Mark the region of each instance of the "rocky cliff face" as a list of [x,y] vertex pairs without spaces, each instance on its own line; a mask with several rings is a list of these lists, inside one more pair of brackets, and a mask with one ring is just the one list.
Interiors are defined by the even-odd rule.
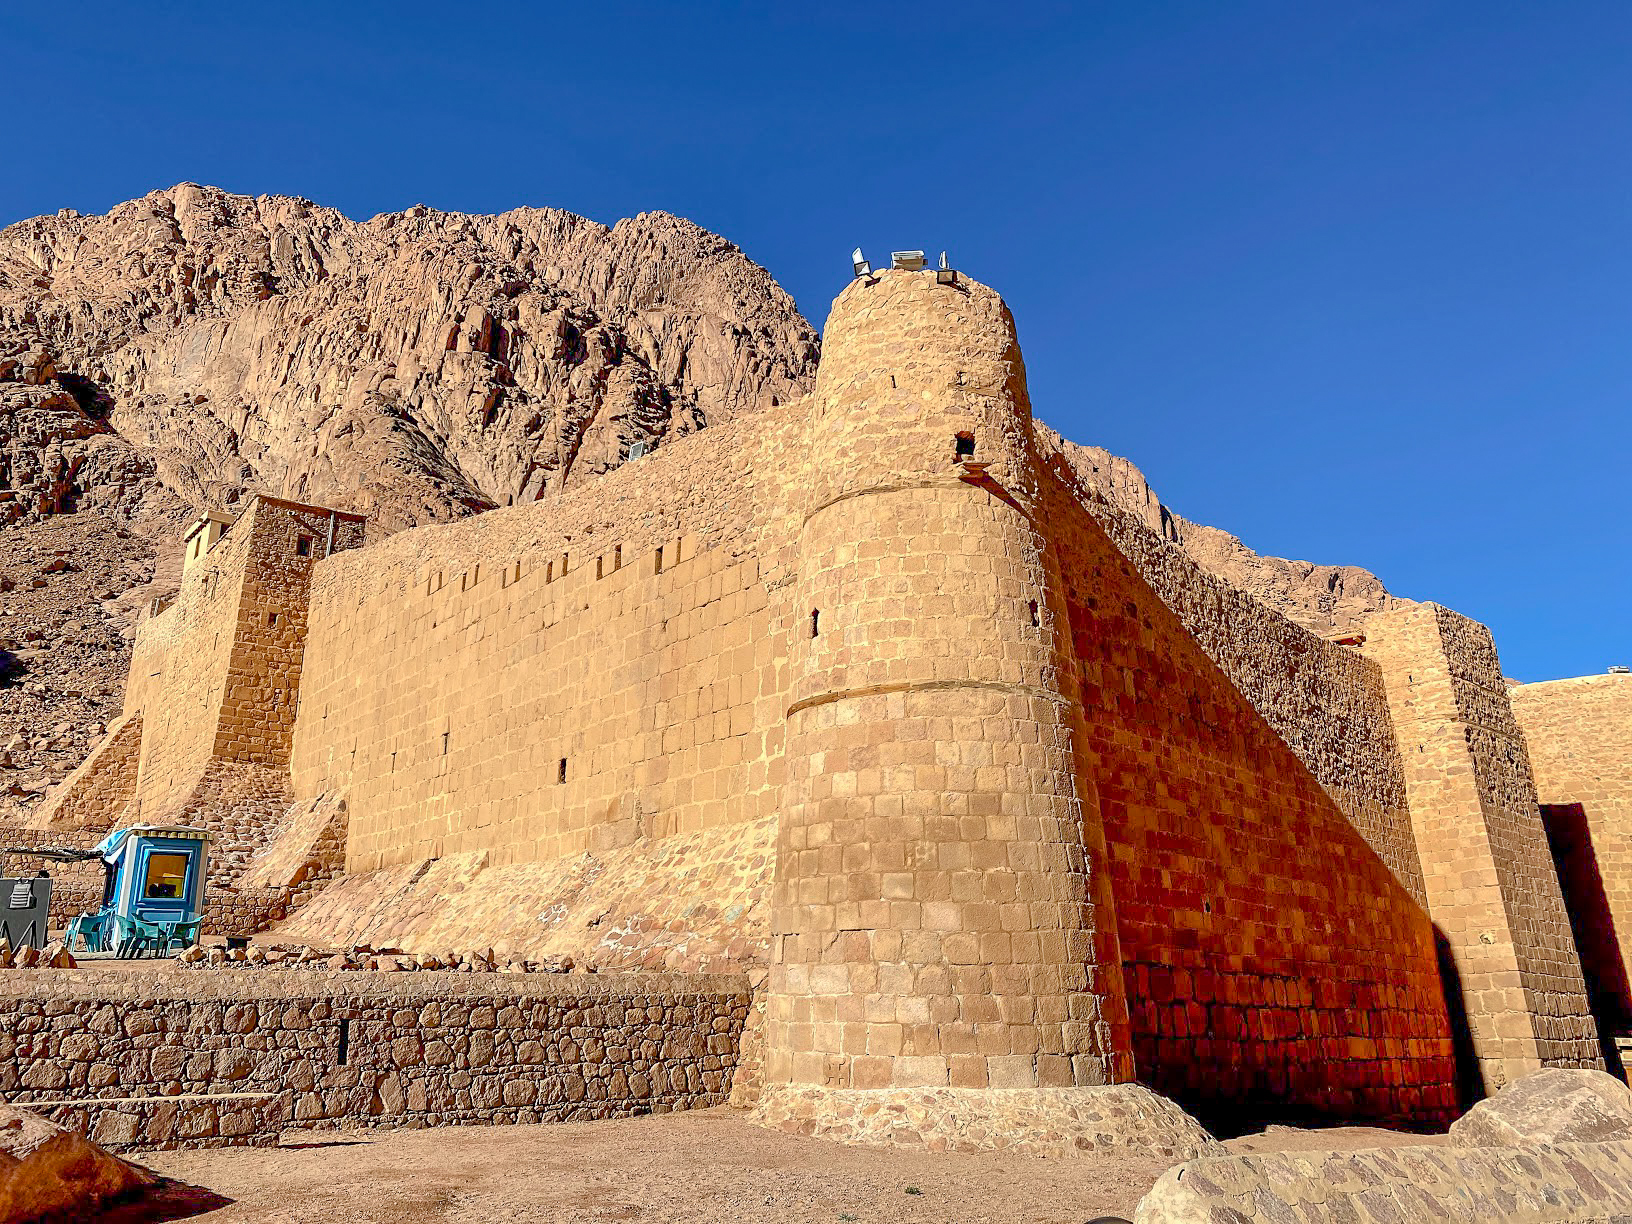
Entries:
[[108,508],[125,514],[182,505],[230,508],[249,489],[359,511],[390,529],[539,497],[616,466],[636,442],[651,447],[768,399],[801,394],[813,379],[818,338],[770,276],[723,239],[668,214],[646,214],[609,228],[554,209],[522,209],[496,216],[465,216],[420,207],[360,223],[301,199],[235,195],[185,184],[121,205],[104,217],[36,217],[0,234],[0,489],[14,493],[8,516],[23,518],[70,508]]
[[[119,714],[134,619],[149,597],[173,588],[179,566],[178,525],[204,508],[230,509],[254,491],[366,513],[375,529],[392,530],[546,496],[618,466],[638,444],[648,449],[757,406],[805,394],[814,383],[819,338],[771,276],[725,240],[681,219],[655,212],[606,226],[554,209],[519,209],[492,217],[439,212],[422,206],[359,223],[303,199],[241,196],[184,183],[89,217],[67,211],[0,229],[0,815],[31,804],[78,761],[100,727]],[[1099,449],[1059,443],[1081,478],[1217,574],[1319,632],[1344,628],[1394,601],[1366,571],[1259,557],[1232,537],[1172,515],[1132,465]]]

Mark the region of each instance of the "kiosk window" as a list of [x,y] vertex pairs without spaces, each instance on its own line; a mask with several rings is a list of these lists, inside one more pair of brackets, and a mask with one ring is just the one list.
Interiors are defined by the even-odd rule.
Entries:
[[183,896],[189,855],[174,853],[156,853],[149,856],[144,891],[144,898],[165,899],[179,899]]

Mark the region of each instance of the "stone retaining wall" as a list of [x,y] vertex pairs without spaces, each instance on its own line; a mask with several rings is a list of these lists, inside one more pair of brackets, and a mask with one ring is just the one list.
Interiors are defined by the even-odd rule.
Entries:
[[122,1151],[235,1146],[276,1146],[289,1113],[286,1094],[249,1092],[206,1095],[152,1096],[89,1100],[35,1101],[30,1110],[44,1115],[57,1124],[83,1134],[106,1151]]
[[0,979],[0,1090],[13,1105],[72,1099],[288,1091],[290,1125],[301,1127],[507,1123],[601,1118],[724,1104],[751,998],[747,981],[738,975],[623,974],[619,975],[338,975],[299,971],[272,974],[82,969]]
[[258,889],[216,890],[207,894],[203,932],[207,935],[248,935],[264,930],[293,911],[310,892],[284,889]]

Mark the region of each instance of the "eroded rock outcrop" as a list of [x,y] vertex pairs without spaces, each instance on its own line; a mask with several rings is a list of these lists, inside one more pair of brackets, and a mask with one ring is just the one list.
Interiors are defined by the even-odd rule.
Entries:
[[73,1131],[64,1128],[37,1114],[0,1104],[0,1224],[20,1224],[47,1216],[54,1219],[86,1219],[107,1201],[153,1183],[153,1176],[112,1156]]

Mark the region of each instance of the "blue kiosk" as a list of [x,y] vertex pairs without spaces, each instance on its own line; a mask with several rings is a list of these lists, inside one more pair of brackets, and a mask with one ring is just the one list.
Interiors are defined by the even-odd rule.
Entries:
[[93,849],[22,850],[18,851],[61,862],[101,860],[106,880],[101,905],[95,913],[83,913],[69,922],[65,935],[67,945],[90,953],[111,952],[122,958],[168,954],[173,945],[188,946],[198,941],[204,909],[210,835],[207,830],[178,826],[134,826],[112,832]]

